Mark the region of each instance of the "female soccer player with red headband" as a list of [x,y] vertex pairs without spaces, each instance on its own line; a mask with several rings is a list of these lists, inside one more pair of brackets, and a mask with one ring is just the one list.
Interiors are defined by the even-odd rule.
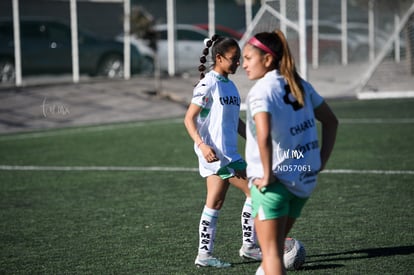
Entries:
[[[334,147],[338,122],[336,117],[322,97],[315,91],[311,85],[300,77],[295,68],[295,64],[284,35],[281,31],[259,33],[250,39],[243,49],[243,66],[250,80],[258,80],[248,93],[247,101],[246,160],[248,164],[247,175],[251,184],[251,193],[257,234],[263,257],[261,266],[266,275],[286,273],[283,263],[284,241],[310,195],[316,185],[318,173],[324,168]],[[322,123],[322,139],[319,145],[316,119]]]

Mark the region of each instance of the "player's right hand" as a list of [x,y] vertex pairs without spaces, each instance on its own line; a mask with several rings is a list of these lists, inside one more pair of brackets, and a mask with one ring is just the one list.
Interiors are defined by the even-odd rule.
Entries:
[[209,146],[208,145],[203,143],[202,145],[201,143],[200,149],[203,153],[204,158],[205,158],[208,163],[211,163],[219,160],[216,155],[215,151]]

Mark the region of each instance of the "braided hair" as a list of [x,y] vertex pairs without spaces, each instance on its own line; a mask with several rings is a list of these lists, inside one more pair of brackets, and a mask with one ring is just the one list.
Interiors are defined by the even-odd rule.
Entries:
[[232,38],[220,36],[215,34],[209,39],[204,39],[205,47],[202,52],[202,56],[200,58],[200,63],[198,70],[200,73],[200,80],[205,77],[205,73],[204,73],[207,68],[205,64],[207,61],[207,57],[209,53],[210,47],[212,47],[211,49],[212,63],[211,67],[215,67],[215,60],[217,55],[224,55],[229,49],[235,47],[239,47],[238,42]]
[[198,70],[200,73],[200,80],[204,78],[205,77],[205,73],[204,73],[207,68],[206,67],[204,64],[207,62],[207,56],[209,53],[209,49],[213,44],[219,37],[216,33],[215,35],[213,35],[211,39],[207,39],[204,41],[205,47],[202,52],[202,56],[200,58],[200,63],[201,63],[198,68]]

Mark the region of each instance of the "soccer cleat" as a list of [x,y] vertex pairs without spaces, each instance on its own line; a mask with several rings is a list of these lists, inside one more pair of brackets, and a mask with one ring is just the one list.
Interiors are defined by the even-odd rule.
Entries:
[[221,259],[216,258],[212,256],[209,256],[201,258],[198,255],[195,261],[195,265],[198,267],[207,267],[226,268],[231,267],[231,264],[220,260]]
[[253,260],[260,261],[262,260],[262,256],[261,249],[257,246],[247,246],[243,245],[239,251],[239,253],[240,257]]

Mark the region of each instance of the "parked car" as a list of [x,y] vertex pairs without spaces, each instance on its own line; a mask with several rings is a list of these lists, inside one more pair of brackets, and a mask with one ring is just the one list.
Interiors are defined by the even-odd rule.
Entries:
[[[54,19],[46,18],[21,18],[20,23],[22,75],[45,74],[72,73],[72,67],[71,32],[69,25]],[[123,76],[123,43],[110,39],[104,39],[79,29],[78,33],[79,47],[79,71],[86,74],[104,76],[112,78],[118,78]],[[0,82],[13,81],[15,76],[14,55],[13,24],[11,19],[0,21]],[[143,59],[137,47],[131,46],[131,69],[132,73],[139,73],[145,70]]]
[[[202,51],[204,47],[204,39],[209,36],[207,31],[193,25],[181,24],[176,24],[176,54],[175,58],[176,66],[176,73],[180,74],[185,73],[196,73],[199,63],[199,59],[202,54]],[[167,25],[163,24],[161,25],[157,25],[153,28],[157,34],[157,53],[160,70],[163,72],[168,72],[168,44]],[[149,42],[133,35],[131,38],[131,44],[139,48],[141,52],[145,52],[149,56],[156,56],[149,46]],[[118,35],[117,39],[122,39],[122,37]]]
[[[243,33],[240,32],[232,29],[228,27],[221,25],[215,25],[215,32],[216,34],[228,37],[231,37],[237,40],[239,40],[242,38],[243,34]],[[195,26],[205,30],[208,32],[209,28],[209,25],[207,24],[196,24]]]
[[[155,53],[153,49],[147,45],[146,41],[139,39],[132,35],[130,38],[131,40],[131,44],[138,49],[142,59],[141,66],[141,73],[144,74],[151,74],[154,72],[155,68],[155,63],[154,65],[155,57]],[[123,43],[124,39],[124,36],[125,35],[121,34],[117,36],[116,35],[115,40]]]
[[[199,64],[199,58],[202,54],[202,51],[205,46],[203,40],[209,36],[208,32],[196,26],[183,24],[176,24],[176,54],[175,58],[176,66],[176,73],[193,72],[197,72],[197,68]],[[155,31],[157,32],[158,42],[158,58],[161,71],[168,71],[168,55],[167,24],[163,25],[155,25]]]

